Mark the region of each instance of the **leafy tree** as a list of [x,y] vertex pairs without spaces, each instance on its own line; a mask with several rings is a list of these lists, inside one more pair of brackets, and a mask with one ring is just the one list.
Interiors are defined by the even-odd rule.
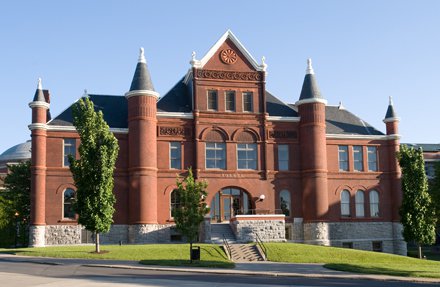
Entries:
[[69,156],[70,168],[77,188],[76,195],[76,200],[73,206],[74,210],[79,216],[78,222],[86,227],[86,229],[95,232],[96,253],[100,253],[99,238],[99,234],[108,232],[113,221],[114,205],[116,201],[113,191],[114,182],[113,173],[119,148],[118,142],[114,135],[109,131],[109,127],[103,118],[102,111],[96,112],[93,104],[88,97],[78,101],[73,107],[73,123],[77,130],[81,141],[79,148],[80,159],[76,160],[71,156]]
[[[436,216],[437,224],[440,224],[440,162],[436,162],[435,165],[435,173],[434,177],[429,183],[430,186],[429,189],[433,203],[435,211]],[[440,233],[440,226],[437,226],[437,232]]]
[[401,221],[403,225],[403,235],[406,241],[415,241],[418,245],[418,252],[419,258],[422,258],[421,244],[431,244],[435,242],[435,224],[436,222],[435,213],[428,190],[428,183],[424,167],[424,162],[422,150],[412,148],[402,145],[400,151],[396,154],[402,171],[402,184],[403,198],[400,210]]
[[10,237],[12,238],[16,228],[20,230],[19,236],[23,245],[27,245],[28,239],[28,228],[30,217],[30,199],[31,179],[30,162],[26,161],[20,163],[8,166],[9,171],[4,180],[4,184],[5,190],[0,193],[0,227],[5,235],[11,233]]
[[[173,192],[177,192],[180,204],[176,206],[174,213],[174,219],[176,223],[176,228],[186,237],[190,244],[190,255],[192,251],[192,244],[197,238],[199,227],[203,221],[205,215],[210,211],[205,202],[207,183],[204,181],[200,181],[196,182],[193,176],[192,169],[188,168],[188,175],[183,179],[176,179],[177,189]],[[190,256],[190,262],[192,263],[192,256]]]

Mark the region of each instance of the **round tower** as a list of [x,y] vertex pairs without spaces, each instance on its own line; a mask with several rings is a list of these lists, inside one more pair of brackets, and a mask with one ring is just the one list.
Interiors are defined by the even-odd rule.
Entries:
[[385,117],[383,121],[386,126],[386,133],[388,137],[387,146],[389,173],[389,185],[392,201],[391,205],[392,213],[393,235],[394,245],[394,253],[399,254],[406,255],[407,247],[406,249],[406,244],[402,236],[402,232],[403,228],[400,222],[400,218],[399,211],[402,201],[401,178],[401,172],[396,155],[400,148],[400,136],[398,133],[398,126],[400,119],[395,112],[392,98],[390,95],[389,99],[389,103]]
[[328,210],[327,160],[326,143],[326,134],[325,111],[326,101],[321,95],[312,66],[311,59],[308,59],[308,65],[299,100],[296,104],[300,116],[299,133],[301,156],[302,188],[304,228],[304,239],[307,243],[328,245],[328,225],[325,223]]
[[31,205],[29,241],[29,245],[35,247],[40,247],[45,245],[45,207],[46,185],[46,140],[47,136],[46,129],[47,117],[49,106],[45,99],[42,88],[41,79],[38,79],[38,85],[32,102],[29,103],[29,106],[32,110],[32,123],[28,126],[31,131],[32,144],[31,153]]
[[128,104],[128,123],[129,133],[128,137],[129,149],[129,222],[130,226],[129,233],[129,242],[146,242],[146,234],[149,230],[149,226],[153,228],[157,225],[157,145],[156,140],[157,120],[156,116],[157,110],[157,102],[159,95],[154,89],[144,55],[144,51],[141,47],[139,58],[129,92],[125,94]]

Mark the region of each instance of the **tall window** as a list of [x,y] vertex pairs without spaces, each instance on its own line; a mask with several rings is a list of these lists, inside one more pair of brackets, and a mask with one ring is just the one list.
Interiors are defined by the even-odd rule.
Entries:
[[226,150],[225,143],[215,142],[206,142],[206,153],[205,157],[206,161],[206,168],[209,169],[225,169],[226,165]]
[[73,209],[73,204],[75,197],[75,191],[72,189],[68,188],[64,191],[63,198],[63,218],[75,219],[75,213]]
[[278,170],[283,171],[289,170],[289,152],[288,145],[282,144],[283,145],[278,145]]
[[348,190],[343,190],[341,193],[341,216],[348,217],[350,216],[350,194]]
[[176,189],[172,191],[170,197],[170,209],[171,217],[174,217],[176,209],[180,206],[180,196],[178,190],[179,189]]
[[339,153],[339,171],[348,171],[348,146],[340,146],[338,147]]
[[371,171],[376,171],[378,170],[377,165],[377,148],[373,146],[368,146],[367,148],[368,166],[368,170]]
[[179,142],[170,142],[170,168],[173,169],[181,169],[181,143]]
[[226,111],[235,111],[235,91],[227,91],[226,94],[226,101],[225,99],[226,107]]
[[280,193],[280,206],[282,213],[286,216],[290,216],[291,214],[291,203],[290,194],[288,190],[282,190]]
[[208,93],[208,110],[216,110],[218,109],[217,98],[217,91],[215,90],[209,90]]
[[243,111],[246,112],[252,112],[253,110],[253,93],[251,92],[244,92],[243,95]]
[[373,217],[379,217],[379,195],[377,191],[373,190],[369,192],[370,208],[370,216]]
[[353,152],[354,158],[353,156],[354,164],[354,170],[357,171],[363,171],[363,147],[361,146],[353,146]]
[[70,165],[69,161],[67,156],[72,155],[74,158],[76,154],[76,139],[66,138],[63,143],[63,154],[64,152],[63,159],[63,166],[67,167],[71,166]]
[[359,190],[359,191],[356,192],[355,199],[356,213],[356,217],[363,217],[365,216],[364,209],[364,192]]
[[249,169],[256,170],[257,168],[257,145],[254,143],[244,143],[242,144],[237,144],[237,152],[238,156],[237,157],[238,169]]

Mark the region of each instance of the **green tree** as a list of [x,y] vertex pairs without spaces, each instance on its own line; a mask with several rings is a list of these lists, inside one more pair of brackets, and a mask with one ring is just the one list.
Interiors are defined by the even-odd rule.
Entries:
[[[15,230],[17,227],[20,232],[14,236],[19,236],[21,245],[27,245],[28,241],[28,228],[30,217],[30,199],[31,179],[30,162],[26,161],[20,163],[8,166],[9,171],[4,180],[4,184],[5,190],[0,193],[0,228],[3,234],[5,235],[9,233],[15,234]],[[15,237],[11,235],[8,237],[12,238]]]
[[434,177],[429,183],[429,189],[433,203],[435,211],[437,223],[437,232],[440,232],[440,228],[439,223],[440,225],[440,162],[436,162],[435,165],[435,173]]
[[397,154],[397,158],[399,162],[402,172],[402,184],[403,198],[400,210],[401,221],[403,225],[403,235],[406,241],[413,241],[417,243],[419,251],[418,252],[419,258],[422,258],[421,244],[431,244],[435,242],[435,226],[436,222],[435,213],[428,190],[428,183],[424,167],[424,162],[422,150],[412,148],[402,145],[400,150]]
[[73,175],[76,188],[76,200],[73,206],[74,210],[79,216],[78,222],[86,227],[86,229],[95,233],[96,252],[100,253],[99,238],[99,234],[108,232],[113,221],[114,205],[116,201],[113,191],[114,181],[113,174],[119,149],[118,141],[110,131],[101,111],[97,112],[94,109],[94,105],[89,98],[85,98],[78,101],[73,107],[73,123],[80,137],[81,142],[79,148],[79,152],[80,158],[77,160],[69,155],[70,169]]
[[182,235],[186,237],[190,244],[190,261],[192,264],[192,257],[191,255],[193,242],[197,239],[199,227],[203,221],[205,215],[210,211],[205,202],[207,183],[204,181],[195,181],[191,167],[188,170],[188,175],[183,179],[178,178],[176,181],[177,189],[178,197],[180,201],[174,212],[174,219],[176,224],[176,228],[180,231]]

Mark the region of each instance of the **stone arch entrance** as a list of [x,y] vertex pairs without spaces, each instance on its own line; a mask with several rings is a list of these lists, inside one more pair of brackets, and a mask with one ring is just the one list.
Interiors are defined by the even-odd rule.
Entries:
[[216,193],[210,204],[210,210],[211,221],[215,222],[219,222],[228,221],[236,215],[246,214],[250,214],[253,208],[251,197],[249,193],[243,189],[235,187],[226,187]]

